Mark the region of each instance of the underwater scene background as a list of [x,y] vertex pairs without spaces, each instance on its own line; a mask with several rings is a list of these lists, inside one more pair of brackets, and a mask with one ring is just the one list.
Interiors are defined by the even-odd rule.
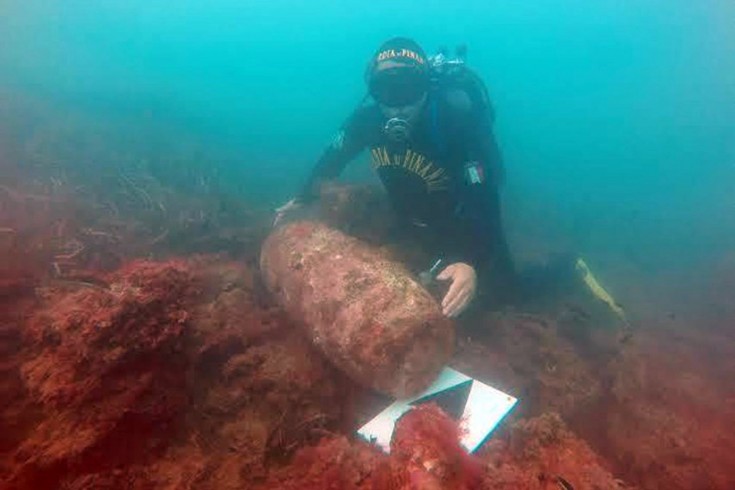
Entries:
[[[270,231],[274,209],[295,195],[333,133],[366,93],[363,72],[379,43],[396,34],[413,38],[429,51],[466,44],[469,64],[487,83],[496,111],[495,130],[507,167],[503,212],[511,249],[520,267],[541,264],[560,253],[580,255],[630,319],[634,337],[621,344],[616,319],[597,299],[580,294],[534,308],[487,313],[459,343],[453,365],[519,398],[519,405],[478,454],[473,478],[453,480],[440,488],[734,488],[735,437],[728,428],[735,419],[735,191],[735,4],[725,0],[566,1],[502,2],[311,1],[32,1],[0,0],[0,434],[0,485],[11,488],[321,488],[338,480],[340,488],[417,488],[400,459],[383,460],[349,436],[383,399],[353,384],[314,351],[261,286],[258,269],[259,246]],[[364,154],[354,161],[321,204],[325,221],[374,239],[382,219],[378,183]]]

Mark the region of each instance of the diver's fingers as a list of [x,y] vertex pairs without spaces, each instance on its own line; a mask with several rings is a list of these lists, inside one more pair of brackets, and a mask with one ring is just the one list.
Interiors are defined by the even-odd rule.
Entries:
[[452,278],[453,278],[454,274],[456,271],[456,264],[451,264],[442,270],[436,277],[437,280],[446,280]]
[[446,310],[449,305],[453,302],[460,293],[462,288],[460,284],[456,280],[452,280],[452,282],[449,288],[442,301],[442,309]]
[[447,312],[447,316],[452,317],[457,316],[467,309],[467,308],[474,299],[476,294],[476,289],[472,282],[463,286],[462,291],[455,301],[445,309]]
[[464,312],[468,307],[472,301],[474,297],[473,293],[470,291],[468,291],[467,295],[464,297],[462,303],[458,305],[455,312],[455,316],[457,316]]
[[443,307],[443,313],[449,317],[453,317],[459,314],[464,308],[470,296],[469,288],[465,286],[461,288],[457,295],[447,302],[446,306]]
[[445,315],[451,318],[458,316],[464,309],[467,303],[468,297],[467,293],[463,293],[455,299],[455,301],[451,304],[450,304],[446,310]]

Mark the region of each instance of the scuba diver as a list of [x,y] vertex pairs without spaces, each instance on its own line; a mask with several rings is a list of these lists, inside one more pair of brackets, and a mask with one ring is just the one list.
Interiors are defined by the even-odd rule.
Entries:
[[300,193],[276,211],[275,225],[287,214],[318,199],[321,184],[338,176],[348,163],[364,149],[369,149],[373,166],[386,190],[402,229],[413,235],[435,260],[430,270],[431,278],[449,283],[441,304],[445,316],[456,317],[485,293],[495,301],[500,293],[507,294],[514,289],[515,271],[502,226],[499,191],[504,173],[502,158],[492,130],[494,118],[493,109],[483,82],[464,63],[464,50],[458,51],[459,58],[449,59],[443,51],[429,59],[417,43],[408,38],[396,37],[382,44],[369,62],[365,75],[369,93],[342,126],[317,163]]

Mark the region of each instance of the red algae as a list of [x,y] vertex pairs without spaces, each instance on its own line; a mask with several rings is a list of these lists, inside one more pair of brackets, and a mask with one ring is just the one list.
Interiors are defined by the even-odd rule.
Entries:
[[342,436],[323,440],[316,446],[300,450],[288,467],[273,472],[261,488],[304,489],[338,488],[368,490],[444,490],[505,489],[532,490],[578,488],[583,489],[618,490],[631,487],[614,478],[605,467],[604,461],[591,450],[589,446],[570,432],[557,414],[549,413],[536,418],[515,423],[508,435],[492,441],[476,456],[467,454],[459,443],[459,425],[435,405],[430,404],[412,409],[398,421],[391,445],[391,452],[388,456],[362,441],[350,441]]
[[622,476],[647,488],[660,486],[673,489],[708,488],[735,488],[735,434],[723,428],[735,421],[735,388],[732,384],[731,374],[735,368],[731,342],[727,334],[701,329],[697,331],[684,331],[674,328],[664,335],[651,332],[639,334],[636,347],[610,365],[609,369],[613,374],[609,396],[600,400],[604,407],[578,420],[579,431],[607,457]]
[[136,488],[177,488],[182,470],[198,488],[236,488],[265,476],[267,465],[286,457],[299,446],[314,441],[341,423],[341,400],[352,389],[285,320],[279,312],[259,303],[253,292],[253,275],[246,267],[214,258],[205,257],[161,262],[135,261],[104,277],[108,287],[47,291],[43,306],[25,325],[26,347],[16,368],[30,403],[39,411],[34,425],[12,451],[6,484],[13,488],[47,488],[62,485],[68,488],[118,488],[132,485]]
[[[660,330],[644,325],[625,346],[611,337],[594,344],[586,333],[598,328],[594,323],[569,328],[561,317],[504,312],[477,318],[470,333],[464,330],[452,366],[520,398],[518,406],[476,456],[467,455],[458,444],[456,423],[434,406],[419,407],[400,418],[390,456],[351,435],[368,415],[361,400],[378,396],[354,384],[313,347],[298,324],[266,293],[255,265],[258,245],[268,230],[237,231],[249,247],[238,260],[216,255],[189,256],[165,260],[129,260],[123,250],[163,249],[166,239],[128,243],[131,236],[111,227],[93,228],[71,212],[75,207],[46,200],[39,190],[25,196],[0,190],[0,204],[13,213],[13,221],[1,224],[14,232],[0,231],[0,249],[9,259],[0,272],[0,488],[131,489],[399,489],[429,488],[548,489],[622,488],[725,489],[735,488],[735,435],[727,429],[735,418],[731,374],[735,368],[730,294],[732,269],[723,270],[712,297],[727,305],[706,311],[717,327],[707,328],[684,322]],[[371,239],[384,235],[383,220],[373,212],[376,195],[356,189],[334,190],[324,203],[331,221],[344,223],[353,235]],[[200,237],[207,243],[221,244],[221,230],[211,229],[212,237]],[[86,246],[78,254],[74,239]],[[385,328],[378,321],[369,328]]]
[[569,431],[558,414],[550,412],[535,418],[516,422],[506,436],[492,440],[482,452],[481,456],[486,465],[482,488],[503,490],[584,489],[616,490],[633,488],[616,479],[611,475],[604,462],[587,444]]
[[182,333],[188,316],[181,303],[191,283],[185,269],[178,263],[157,264],[137,262],[109,277],[109,289],[84,289],[61,297],[33,317],[25,330],[30,346],[29,359],[20,366],[20,372],[33,401],[41,407],[46,417],[29,435],[16,451],[17,470],[10,480],[20,487],[43,487],[62,475],[77,474],[133,462],[145,451],[160,445],[169,435],[165,429],[186,405]]
[[469,455],[460,443],[461,431],[457,422],[453,420],[435,404],[428,404],[419,406],[405,414],[398,422],[391,441],[391,456],[397,462],[413,488],[429,488],[461,490],[479,488],[482,470],[479,459]]
[[274,472],[261,488],[300,489],[321,489],[325,488],[385,490],[466,490],[478,488],[482,471],[480,461],[467,453],[459,443],[459,425],[434,404],[428,404],[412,410],[400,418],[393,436],[390,455],[383,454],[376,447],[361,441],[351,441],[341,436],[323,440],[316,446],[299,450],[289,467]]

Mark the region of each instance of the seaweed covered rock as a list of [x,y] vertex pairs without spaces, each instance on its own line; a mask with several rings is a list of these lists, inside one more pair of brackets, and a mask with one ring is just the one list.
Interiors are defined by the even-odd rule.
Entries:
[[416,394],[427,387],[450,358],[454,345],[454,327],[442,314],[434,299],[398,264],[390,261],[362,242],[319,223],[303,221],[289,224],[275,231],[264,243],[261,255],[261,268],[266,285],[278,298],[289,314],[304,325],[312,340],[327,358],[356,381],[385,393],[400,397]]
[[391,444],[391,455],[386,455],[374,446],[361,441],[351,441],[343,436],[324,438],[318,445],[301,449],[289,465],[270,474],[262,489],[297,489],[390,490],[467,490],[479,488],[482,466],[478,459],[466,453],[459,443],[459,426],[434,403],[415,408],[402,416],[398,421]]
[[[523,400],[523,409],[527,413],[538,414],[548,411],[558,412],[569,421],[576,418],[580,412],[593,410],[603,390],[602,384],[591,363],[583,358],[573,342],[561,332],[561,326],[554,319],[520,312],[504,311],[488,314],[485,318],[486,330],[475,335],[476,341],[462,341],[452,364],[456,369],[480,379],[492,380],[493,386],[513,394]],[[594,362],[603,362],[602,356],[598,354]]]
[[611,490],[634,489],[612,475],[600,457],[585,443],[568,430],[559,416],[552,412],[535,418],[517,421],[508,433],[491,441],[478,455],[467,454],[459,443],[459,426],[436,405],[428,404],[413,409],[398,420],[391,444],[391,455],[382,454],[376,447],[360,441],[351,442],[343,436],[323,439],[317,446],[304,448],[297,453],[290,465],[270,474],[262,489],[311,489],[338,488],[348,490],[469,490],[473,489],[552,490],[588,489]]
[[166,442],[166,428],[186,405],[183,334],[188,316],[182,304],[191,287],[190,275],[185,264],[177,262],[158,263],[134,262],[108,278],[108,283],[90,284],[73,293],[50,298],[47,306],[30,321],[25,332],[34,353],[21,367],[21,375],[32,398],[43,410],[45,417],[15,452],[16,470],[11,482],[19,488],[49,488],[62,475],[72,475],[128,464]]
[[590,489],[611,490],[634,489],[612,475],[601,458],[582,440],[569,431],[559,415],[553,412],[548,412],[532,419],[520,420],[514,424],[506,437],[491,440],[480,456],[486,464],[482,487],[500,490]]

